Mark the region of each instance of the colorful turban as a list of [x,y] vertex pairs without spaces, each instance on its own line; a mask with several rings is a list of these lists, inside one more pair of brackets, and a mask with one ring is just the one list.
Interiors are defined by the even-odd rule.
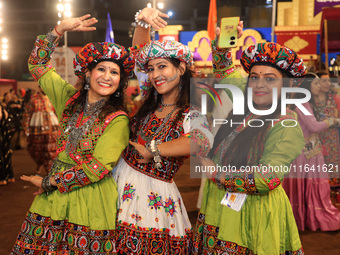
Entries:
[[153,41],[145,45],[140,51],[138,55],[136,60],[137,64],[137,67],[143,71],[147,71],[147,64],[149,60],[160,58],[174,58],[184,62],[189,65],[189,66],[193,64],[193,55],[188,47],[176,41],[164,40],[160,40],[156,41]]
[[132,77],[134,68],[134,60],[129,54],[129,49],[127,50],[123,46],[116,44],[108,42],[98,42],[93,43],[89,43],[84,46],[76,55],[73,62],[74,67],[74,71],[77,76],[81,78],[85,77],[85,74],[90,63],[95,60],[99,61],[108,60],[121,60],[123,65],[124,71],[128,77]]
[[[293,51],[286,47],[272,42],[268,42],[264,43],[261,43],[254,45],[249,46],[242,54],[241,59],[241,64],[246,72],[249,73],[254,64],[260,64],[269,65],[285,73],[292,78],[303,78],[306,74],[306,67],[303,62],[302,58]],[[299,85],[301,79],[298,79],[295,86]]]

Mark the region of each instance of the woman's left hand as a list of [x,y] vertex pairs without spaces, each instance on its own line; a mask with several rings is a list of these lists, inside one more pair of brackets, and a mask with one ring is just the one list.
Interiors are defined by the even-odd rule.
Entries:
[[43,177],[34,175],[28,176],[24,175],[20,177],[22,180],[31,182],[31,183],[39,188],[38,191],[33,193],[35,195],[39,195],[45,192],[42,188],[42,181]]
[[167,22],[162,18],[169,18],[169,16],[167,14],[163,13],[158,10],[154,8],[144,8],[140,13],[137,18],[137,19],[142,20],[146,22],[156,29],[164,28],[167,24]]
[[135,147],[135,148],[143,158],[144,159],[140,159],[136,162],[141,163],[148,163],[152,161],[153,157],[153,156],[146,148],[146,147],[141,144],[130,141],[129,142],[130,144]]
[[92,19],[90,14],[87,14],[80,17],[72,18],[67,18],[61,21],[59,25],[57,25],[57,30],[58,32],[63,34],[64,32],[71,31],[92,31],[96,30],[96,28],[92,26],[98,22],[97,18],[92,17]]

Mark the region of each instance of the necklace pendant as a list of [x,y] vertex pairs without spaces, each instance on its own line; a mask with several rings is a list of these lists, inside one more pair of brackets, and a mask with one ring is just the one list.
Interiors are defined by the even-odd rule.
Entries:
[[163,110],[163,106],[161,105],[157,110],[160,112],[164,111]]

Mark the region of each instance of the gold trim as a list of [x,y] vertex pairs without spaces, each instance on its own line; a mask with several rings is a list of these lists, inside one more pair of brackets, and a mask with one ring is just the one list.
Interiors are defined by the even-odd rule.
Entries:
[[313,58],[313,60],[317,60],[318,56],[317,54],[298,54],[302,59],[307,60],[308,59],[309,61],[311,55]]
[[199,43],[202,38],[207,38],[209,39],[208,31],[206,30],[202,30],[198,32],[193,36],[192,41],[188,42],[188,46],[191,51],[194,52],[195,52],[196,48],[200,47],[199,46]]
[[274,30],[276,32],[291,31],[289,32],[296,31],[320,31],[320,26],[316,25],[312,25],[314,26],[276,26]]
[[202,67],[212,67],[212,61],[196,61],[194,62],[195,66]]
[[298,36],[295,36],[291,38],[282,44],[284,44],[284,45],[298,53],[299,51],[304,49],[304,48],[308,47],[309,43],[309,42],[305,40]]
[[159,35],[178,35],[179,33],[179,31],[183,30],[183,26],[181,25],[169,25],[164,28],[159,29],[158,31]]

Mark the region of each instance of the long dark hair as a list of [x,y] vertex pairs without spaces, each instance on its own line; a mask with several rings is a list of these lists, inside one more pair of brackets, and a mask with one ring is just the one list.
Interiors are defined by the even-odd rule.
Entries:
[[[90,63],[88,67],[88,71],[92,72],[93,69],[101,62],[106,61],[110,61],[118,65],[120,69],[120,78],[119,85],[116,91],[111,95],[110,95],[109,99],[105,104],[98,118],[104,119],[109,114],[120,110],[127,112],[125,101],[125,91],[128,85],[128,77],[124,70],[122,62],[119,60],[109,59],[105,59],[101,61],[94,61]],[[85,77],[78,81],[76,86],[80,88],[80,93],[79,97],[75,99],[74,103],[68,108],[65,110],[73,113],[77,107],[85,104],[86,99],[88,91],[84,89],[86,82]],[[116,96],[118,92],[120,96]]]
[[[226,152],[222,155],[222,159],[221,164],[229,164],[238,168],[248,163],[258,159],[262,154],[263,148],[260,146],[263,145],[266,138],[266,131],[272,123],[271,121],[266,121],[266,119],[277,119],[277,116],[280,115],[281,109],[281,98],[279,98],[277,108],[273,113],[269,115],[261,116],[258,119],[263,121],[264,125],[260,127],[245,128],[233,139]],[[212,157],[216,154],[216,150],[225,138],[233,131],[237,128],[237,125],[226,125],[221,126],[214,139],[214,145],[212,149],[209,154],[210,157]],[[250,112],[247,104],[247,100],[245,100],[245,106],[244,104],[245,114],[243,115],[234,115],[232,110],[229,114],[227,118],[228,122],[238,123],[242,122],[248,116]],[[291,81],[285,73],[281,72],[283,79],[283,87],[289,87]],[[245,98],[248,98],[249,76],[248,79],[245,94]],[[250,154],[251,148],[255,150]]]
[[[319,78],[316,74],[309,72],[311,73],[307,73],[305,77],[300,86],[300,88],[303,88],[309,90],[311,93],[311,85],[314,80]],[[315,101],[312,94],[310,101],[309,100],[309,104],[311,105],[315,117],[319,122],[320,118],[316,105]],[[300,93],[298,93],[294,95],[294,98],[304,98],[304,95]]]
[[[181,80],[182,88],[179,94],[178,98],[176,102],[176,106],[180,109],[174,122],[173,123],[174,126],[182,116],[184,110],[190,107],[190,80],[193,76],[193,72],[187,64],[184,71],[180,65],[181,61],[177,59],[173,58],[166,58],[166,60],[170,62],[174,67],[184,72],[182,76],[181,75]],[[140,125],[141,119],[151,113],[156,111],[158,107],[161,102],[162,95],[158,94],[156,98],[154,94],[156,89],[151,85],[151,87],[142,105],[139,110],[135,115],[136,121],[136,125],[134,134],[132,134],[132,138],[136,135],[136,131],[138,130]]]

